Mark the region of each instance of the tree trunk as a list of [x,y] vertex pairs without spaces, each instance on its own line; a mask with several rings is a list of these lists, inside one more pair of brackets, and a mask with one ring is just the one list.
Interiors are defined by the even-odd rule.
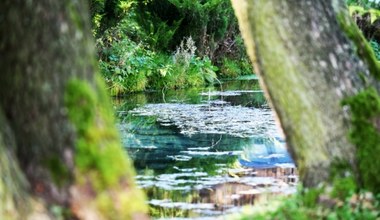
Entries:
[[[363,94],[370,93],[375,101],[365,100],[374,105],[378,102],[377,95],[372,88],[378,85],[375,79],[378,73],[378,66],[371,51],[360,33],[350,19],[343,0],[320,0],[316,1],[308,0],[299,1],[287,0],[282,1],[270,0],[232,0],[246,46],[271,105],[276,112],[281,125],[286,137],[287,145],[298,166],[303,184],[309,187],[315,186],[322,182],[332,182],[338,168],[345,166],[343,174],[349,171],[358,185],[373,190],[370,181],[380,182],[378,177],[379,167],[372,169],[369,174],[364,170],[372,168],[365,166],[365,160],[371,160],[371,155],[365,158],[361,157],[362,153],[367,152],[366,144],[359,143],[354,139],[378,137],[378,131],[372,134],[365,134],[349,133],[364,121],[368,122],[370,127],[377,127],[374,123],[369,123],[378,115],[374,114],[372,118],[367,114],[371,109],[358,113],[353,106]],[[371,146],[375,152],[380,152],[380,145],[374,142]]]
[[[0,105],[3,113],[0,112],[0,170],[1,174],[0,191],[0,219],[17,219],[38,218],[35,213],[41,212],[47,218],[112,219],[128,219],[138,216],[146,211],[142,192],[136,189],[133,179],[134,172],[131,163],[122,149],[114,123],[112,110],[102,82],[95,74],[96,66],[93,41],[91,34],[88,11],[86,1],[52,0],[29,1],[13,0],[5,0],[0,3],[0,65],[2,72],[0,76]],[[41,204],[45,208],[40,211]]]

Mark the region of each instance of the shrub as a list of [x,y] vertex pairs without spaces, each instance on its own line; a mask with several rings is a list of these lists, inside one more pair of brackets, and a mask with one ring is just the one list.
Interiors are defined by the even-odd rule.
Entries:
[[202,59],[195,56],[196,49],[195,43],[191,37],[189,37],[182,41],[173,56],[174,67],[175,71],[181,75],[188,79],[183,83],[186,87],[203,85],[206,83],[212,84],[217,78],[215,71],[219,70],[212,64],[210,59],[206,57]]
[[235,78],[241,74],[241,70],[239,64],[235,61],[228,58],[223,58],[222,62],[222,66],[220,72],[221,77],[226,78]]
[[112,95],[117,96],[122,95],[128,92],[134,92],[143,91],[147,89],[173,89],[189,87],[195,87],[215,82],[216,76],[216,68],[207,57],[202,59],[195,55],[196,48],[193,41],[190,37],[184,40],[179,46],[174,54],[170,56],[160,52],[158,53],[153,51],[146,45],[142,43],[137,44],[128,38],[120,28],[116,27],[106,31],[104,37],[98,40],[98,44],[102,45],[99,54],[100,59],[99,63],[101,71],[106,80]]
[[249,58],[243,58],[240,60],[235,59],[231,59],[227,57],[223,57],[222,64],[220,70],[220,76],[223,78],[235,78],[239,76],[253,74],[251,64],[248,59]]
[[98,44],[102,44],[102,50],[99,51],[100,60],[99,61],[101,72],[105,78],[110,88],[112,95],[116,96],[128,92],[142,91],[146,89],[147,83],[147,76],[155,69],[157,65],[154,60],[155,53],[149,50],[145,44],[137,44],[131,40],[116,28],[106,31],[104,37],[98,40]]

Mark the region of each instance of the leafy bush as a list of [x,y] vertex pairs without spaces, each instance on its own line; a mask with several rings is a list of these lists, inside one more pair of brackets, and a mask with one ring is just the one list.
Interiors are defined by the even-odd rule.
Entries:
[[213,83],[216,78],[216,72],[217,68],[213,66],[210,60],[206,58],[201,59],[195,55],[196,48],[191,38],[188,38],[180,44],[176,52],[172,55],[166,55],[165,53],[152,51],[149,46],[143,43],[137,44],[128,37],[123,30],[122,22],[121,25],[106,31],[103,37],[98,40],[99,56],[99,63],[101,71],[106,80],[112,95],[117,96],[130,92],[134,92],[143,91],[147,89],[172,89],[197,86],[205,85],[207,83]]
[[113,95],[119,95],[126,92],[142,91],[145,90],[147,83],[147,79],[146,77],[153,68],[155,68],[155,64],[152,59],[154,53],[147,49],[145,45],[141,44],[137,44],[124,35],[116,29],[106,30],[105,38],[98,40],[98,44],[101,44],[100,58],[99,63],[101,71],[110,87],[111,93]]
[[202,59],[195,56],[196,49],[195,43],[190,36],[183,41],[180,44],[173,56],[173,60],[176,71],[178,71],[183,75],[188,74],[189,79],[187,83],[186,82],[187,86],[197,86],[205,84],[201,82],[213,83],[217,78],[215,71],[219,70],[217,67],[213,66],[210,59],[206,57]]
[[182,41],[175,52],[171,57],[171,61],[163,61],[168,64],[152,78],[154,82],[152,84],[154,88],[158,88],[173,89],[189,87],[196,87],[204,85],[208,83],[212,84],[216,79],[216,73],[217,69],[211,62],[208,58],[200,58],[195,55],[196,48],[193,41],[191,37],[189,37]]
[[212,0],[198,1],[186,0],[182,1],[174,0],[90,0],[94,35],[98,37],[97,42],[100,69],[108,84],[112,95],[116,96],[129,92],[143,91],[149,89],[174,89],[188,87],[197,87],[209,83],[217,82],[217,73],[218,69],[215,65],[221,66],[221,59],[227,55],[231,61],[227,64],[239,66],[239,74],[251,69],[246,55],[244,46],[238,31],[238,27],[229,0]]
[[228,58],[223,58],[221,70],[221,76],[225,78],[235,78],[241,75],[241,70],[239,64],[235,61]]
[[222,61],[222,65],[220,69],[220,76],[223,78],[235,78],[239,76],[252,74],[251,64],[250,63],[248,59],[236,60],[238,59],[231,59],[227,57],[224,57]]

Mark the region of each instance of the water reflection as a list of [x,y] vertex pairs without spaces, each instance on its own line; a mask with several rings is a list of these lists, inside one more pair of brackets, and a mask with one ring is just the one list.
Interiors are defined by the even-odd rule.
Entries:
[[151,210],[151,215],[155,217],[200,217],[215,216],[234,211],[241,205],[248,204],[254,204],[256,200],[265,199],[279,193],[290,193],[294,191],[294,184],[297,180],[297,174],[293,163],[286,149],[281,133],[275,125],[271,111],[267,107],[266,102],[257,84],[250,81],[229,82],[217,87],[166,92],[155,92],[130,95],[122,100],[114,100],[121,120],[120,127],[124,144],[138,171],[137,182],[147,193]]

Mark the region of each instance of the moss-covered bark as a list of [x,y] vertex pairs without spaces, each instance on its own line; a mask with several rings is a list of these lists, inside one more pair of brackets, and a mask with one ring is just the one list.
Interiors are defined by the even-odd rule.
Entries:
[[[0,206],[0,219],[26,219],[25,215],[30,216],[40,204],[44,204],[49,216],[53,218],[106,219],[129,219],[139,216],[143,216],[146,210],[143,194],[136,187],[133,180],[133,168],[121,146],[114,123],[112,110],[103,85],[96,76],[96,66],[86,1],[61,1],[57,0],[25,1],[4,0],[0,4],[0,51],[1,55],[0,64],[2,73],[0,77],[0,105],[14,138],[14,146],[0,142],[0,150],[12,153],[11,160],[2,154],[0,158],[0,163],[5,165],[0,168],[2,178],[16,185],[18,180],[13,178],[11,174],[25,180],[25,184],[15,190],[21,197],[15,197],[14,207],[23,215],[7,217]],[[31,212],[22,203],[22,197],[27,198],[31,194]],[[7,166],[12,166],[12,170],[20,169],[17,173],[7,171]],[[2,129],[0,136],[5,137]],[[4,182],[0,183],[4,187]]]
[[[264,87],[273,107],[276,111],[280,122],[286,136],[287,144],[297,163],[304,186],[315,186],[321,182],[328,182],[332,181],[331,175],[352,175],[358,185],[362,185],[363,179],[360,159],[356,154],[361,148],[357,142],[353,142],[349,136],[353,121],[352,105],[342,105],[343,101],[366,90],[369,85],[377,88],[377,63],[373,60],[364,40],[357,29],[352,29],[350,33],[345,31],[350,24],[348,20],[342,20],[342,16],[346,19],[349,15],[342,0],[315,1],[307,0],[303,1],[239,0],[232,0],[249,54],[261,76],[261,82]],[[372,166],[365,168],[374,169],[372,173],[379,173],[379,169]],[[344,164],[345,169],[337,169]],[[369,139],[372,134],[366,134]]]
[[[29,197],[27,190],[27,184],[25,178],[16,161],[17,161],[14,155],[15,140],[13,138],[11,130],[10,130],[2,112],[0,110],[0,171],[1,175],[0,180],[0,217],[7,219],[15,219],[19,218],[23,215],[22,211],[30,210]],[[18,210],[19,205],[25,206],[25,210]]]

